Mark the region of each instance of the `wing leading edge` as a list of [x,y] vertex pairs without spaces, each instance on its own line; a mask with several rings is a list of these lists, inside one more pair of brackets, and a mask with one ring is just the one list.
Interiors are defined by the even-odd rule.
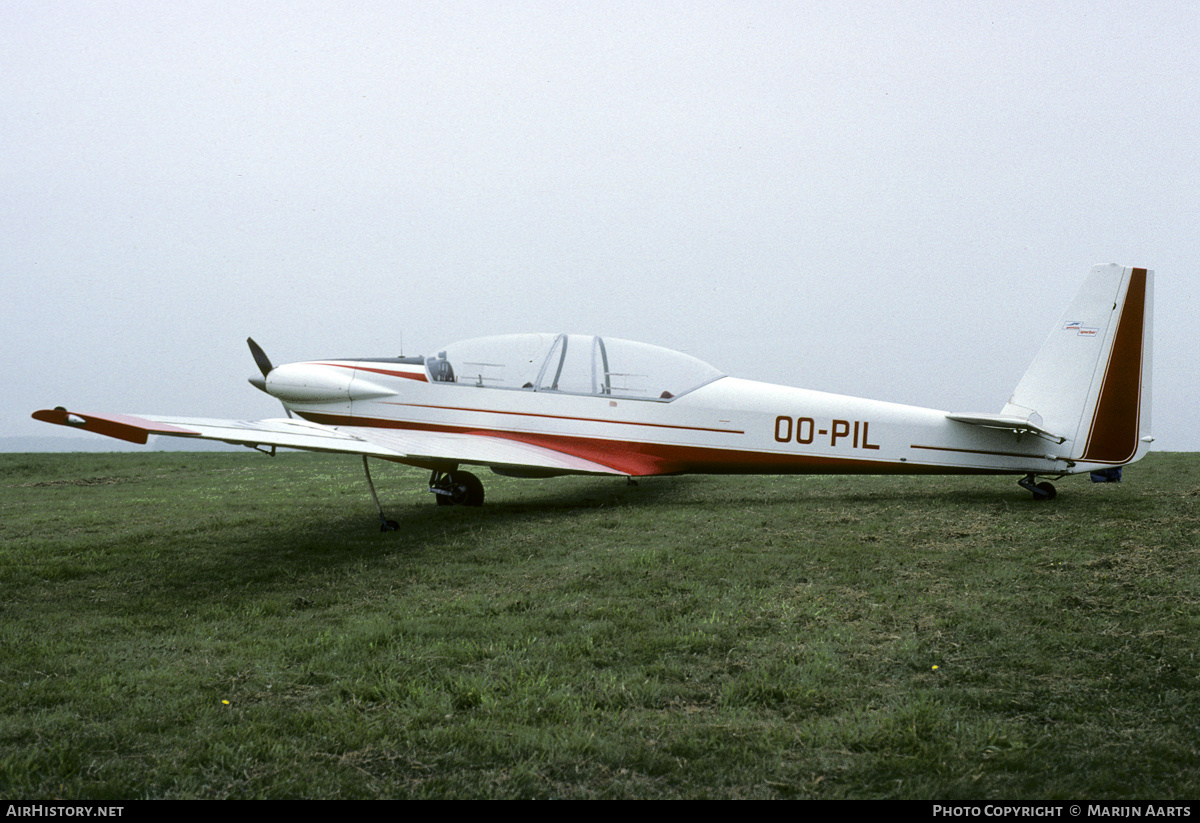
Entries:
[[207,417],[165,417],[154,415],[111,414],[83,414],[59,408],[36,411],[33,419],[142,444],[154,433],[169,437],[192,438],[253,447],[268,446],[376,457],[427,468],[466,463],[504,470],[559,474],[623,474],[611,467],[541,446],[479,434],[465,434],[391,430],[350,426],[338,428],[286,417],[264,420],[218,420]]
[[303,420],[282,418],[250,421],[220,419],[78,413],[60,409],[34,411],[33,419],[101,434],[134,443],[145,444],[152,435],[212,440],[251,447],[269,446],[304,450],[372,456],[427,468],[461,464],[483,465],[502,470],[535,471],[541,473],[624,474],[610,467],[545,447],[481,435],[349,427],[337,428]]

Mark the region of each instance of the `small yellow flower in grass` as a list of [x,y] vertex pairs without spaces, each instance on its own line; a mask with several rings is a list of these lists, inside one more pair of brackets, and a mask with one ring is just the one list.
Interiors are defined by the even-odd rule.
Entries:
[[932,670],[936,671],[939,668],[936,664],[932,666]]
[[230,705],[230,701],[226,699],[223,699],[222,702],[225,705]]

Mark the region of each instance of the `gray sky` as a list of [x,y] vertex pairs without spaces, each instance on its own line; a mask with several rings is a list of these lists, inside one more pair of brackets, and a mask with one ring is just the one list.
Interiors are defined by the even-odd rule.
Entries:
[[280,416],[279,406],[244,380],[257,371],[243,340],[252,334],[276,363],[326,357],[425,354],[459,338],[519,331],[583,331],[636,339],[684,350],[738,376],[958,411],[998,412],[1091,265],[1113,262],[1156,269],[1154,425],[1158,449],[1198,451],[1196,342],[1175,332],[1192,324],[1200,265],[1200,6],[1195,2],[544,2],[13,2],[0,3],[2,322],[0,436],[63,435],[28,417],[38,407],[243,418]]

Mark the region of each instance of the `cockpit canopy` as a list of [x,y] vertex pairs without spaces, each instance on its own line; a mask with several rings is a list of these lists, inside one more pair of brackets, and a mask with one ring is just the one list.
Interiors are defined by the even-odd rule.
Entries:
[[656,346],[626,340],[587,335],[563,334],[516,334],[472,339],[453,344],[425,361],[431,382],[532,391],[595,395],[668,401],[724,375],[719,370],[689,355]]

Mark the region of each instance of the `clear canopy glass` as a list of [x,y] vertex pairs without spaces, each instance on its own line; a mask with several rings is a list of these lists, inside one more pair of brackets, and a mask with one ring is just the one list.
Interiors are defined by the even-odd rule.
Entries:
[[436,383],[449,383],[518,390],[598,395],[668,401],[724,375],[719,370],[692,356],[653,345],[613,338],[570,334],[518,334],[471,339],[448,346],[436,356],[425,359],[430,380]]

